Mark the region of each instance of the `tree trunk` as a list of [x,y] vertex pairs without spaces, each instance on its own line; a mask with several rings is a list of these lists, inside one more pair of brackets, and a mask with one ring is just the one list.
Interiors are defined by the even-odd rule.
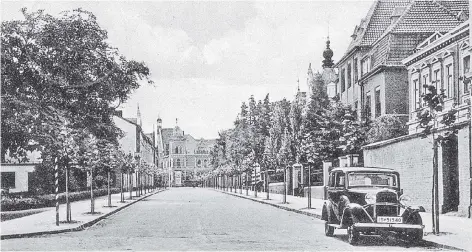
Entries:
[[129,199],[132,200],[132,192],[133,188],[132,181],[133,183],[132,178],[132,173],[130,172],[128,172],[129,188]]
[[65,187],[66,193],[66,220],[69,224],[71,221],[71,205],[69,199],[69,178],[70,180],[69,171],[69,164],[66,164],[66,171],[65,169],[66,175],[65,173],[66,179],[66,189]]
[[111,198],[110,183],[110,171],[108,171],[107,174],[107,185],[108,201],[108,207],[109,207],[113,206],[111,204]]
[[124,200],[124,189],[123,185],[124,181],[124,176],[123,172],[120,172],[121,177],[120,190],[120,202],[122,202],[123,204]]
[[91,199],[90,212],[92,215],[95,211],[94,210],[94,202],[93,185],[93,170],[90,170],[89,175],[90,173],[90,187]]
[[433,214],[433,233],[435,234],[439,234],[439,199],[438,190],[439,192],[438,185],[438,177],[439,173],[438,168],[438,142],[434,137],[434,133],[433,136],[433,148],[434,152],[433,163],[433,204],[434,210],[432,210]]

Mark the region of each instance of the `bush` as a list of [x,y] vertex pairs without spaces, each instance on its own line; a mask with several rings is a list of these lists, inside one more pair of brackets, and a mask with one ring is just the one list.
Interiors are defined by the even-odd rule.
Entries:
[[372,122],[370,130],[367,133],[367,143],[372,143],[385,140],[394,138],[408,134],[407,128],[405,124],[402,120],[397,117],[390,115],[384,115],[377,118]]
[[[13,211],[47,207],[51,207],[55,206],[55,194],[48,194],[34,197],[26,198],[2,198],[1,203],[1,211]],[[69,200],[72,202],[86,199],[90,199],[90,191],[82,191],[78,192],[73,192],[69,193]],[[107,189],[105,188],[94,190],[94,197],[98,197],[102,196],[107,195]],[[63,205],[66,201],[65,193],[59,193],[59,202]],[[120,188],[112,188],[110,193],[116,193],[120,192]]]

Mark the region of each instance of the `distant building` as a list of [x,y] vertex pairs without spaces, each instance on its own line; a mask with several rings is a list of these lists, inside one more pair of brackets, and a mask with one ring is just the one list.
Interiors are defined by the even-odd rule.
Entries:
[[212,170],[210,152],[215,143],[215,140],[197,139],[181,130],[176,119],[176,124],[174,128],[162,128],[162,118],[157,118],[156,137],[156,144],[158,152],[159,167],[169,171],[169,179],[172,186],[183,186],[185,181],[190,181],[194,180],[196,175],[203,172],[207,172]]

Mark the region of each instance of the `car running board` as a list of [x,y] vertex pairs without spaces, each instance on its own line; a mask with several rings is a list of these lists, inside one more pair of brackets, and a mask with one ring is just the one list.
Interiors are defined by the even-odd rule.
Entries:
[[342,226],[337,224],[328,224],[328,226],[333,227],[338,229],[342,228]]

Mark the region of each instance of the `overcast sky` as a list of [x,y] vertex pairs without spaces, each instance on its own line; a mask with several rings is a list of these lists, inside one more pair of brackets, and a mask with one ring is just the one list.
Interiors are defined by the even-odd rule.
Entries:
[[219,131],[231,127],[242,103],[252,95],[259,101],[269,92],[272,101],[286,98],[292,101],[297,89],[297,81],[299,77],[301,90],[306,91],[306,73],[310,61],[315,72],[321,70],[322,53],[328,33],[328,28],[335,61],[343,55],[350,41],[354,28],[366,14],[373,0],[360,1],[244,2],[218,2],[104,1],[85,2],[81,1],[1,1],[2,20],[21,19],[20,8],[26,7],[30,10],[44,9],[46,13],[56,15],[61,11],[81,7],[94,13],[100,25],[108,31],[110,43],[119,49],[127,58],[146,62],[150,69],[155,86],[144,85],[132,95],[128,103],[123,106],[124,117],[135,117],[138,102],[142,116],[144,130],[150,133],[159,114],[165,127],[174,127],[176,117],[180,128],[197,138],[216,138]]

